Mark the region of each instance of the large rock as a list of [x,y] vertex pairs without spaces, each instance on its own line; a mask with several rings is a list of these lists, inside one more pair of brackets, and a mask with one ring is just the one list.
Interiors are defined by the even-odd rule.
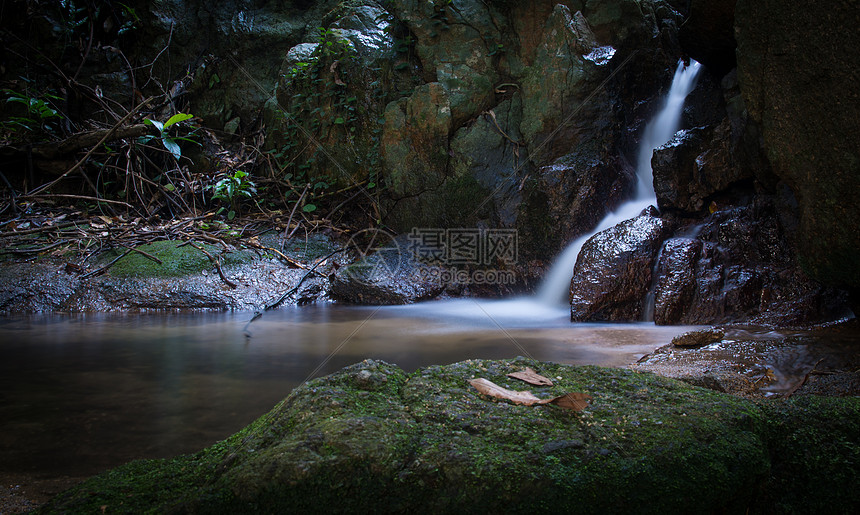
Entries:
[[658,324],[667,324],[678,323],[683,315],[687,312],[696,292],[696,265],[699,260],[702,249],[702,242],[691,238],[671,238],[664,243],[660,256],[657,272],[657,280],[655,291],[654,321]]
[[566,241],[588,232],[600,222],[607,212],[615,208],[634,193],[635,179],[635,170],[625,159],[605,153],[599,158],[591,148],[586,147],[577,149],[552,163],[537,170],[537,188],[545,194],[547,199],[547,213],[551,219],[556,220],[551,230],[558,236],[563,236]]
[[753,178],[734,163],[731,148],[731,129],[728,118],[718,125],[710,127],[699,127],[678,132],[670,141],[655,150],[651,161],[654,180],[654,187],[660,209],[670,208],[691,212],[701,212],[707,208],[712,195],[728,190],[733,184]]
[[[351,242],[361,249],[367,249],[362,257],[349,265],[339,269],[331,278],[331,296],[334,300],[352,304],[375,305],[396,305],[431,299],[441,294],[448,285],[438,261],[420,258],[419,248],[404,235],[397,237],[391,237],[382,232],[364,235],[373,239],[367,245],[354,236]],[[435,248],[426,254],[434,255]]]
[[[409,374],[394,365],[368,360],[297,388],[273,410],[237,434],[201,452],[168,460],[138,461],[110,471],[58,496],[45,509],[54,512],[97,512],[100,506],[119,506],[128,511],[170,511],[207,513],[300,511],[314,513],[414,512],[419,513],[486,513],[703,512],[767,511],[775,498],[784,510],[819,511],[833,505],[849,511],[860,506],[856,487],[860,449],[856,442],[860,409],[857,399],[792,399],[771,407],[645,373],[593,367],[574,367],[518,358],[507,361],[476,360],[425,368]],[[578,414],[555,406],[524,406],[482,396],[468,383],[479,376],[515,391],[529,389],[541,399],[572,391],[590,394],[594,400]],[[528,366],[553,380],[555,387],[530,387],[505,375]],[[779,443],[790,436],[804,445]]]
[[153,62],[154,76],[173,81],[162,86],[171,90],[176,101],[190,100],[188,110],[203,119],[205,126],[219,129],[232,120],[249,125],[255,121],[263,104],[268,100],[278,80],[281,61],[290,48],[299,43],[308,42],[328,11],[332,9],[337,2],[325,0],[318,1],[296,0],[277,5],[231,0],[212,2],[196,0],[158,0],[154,2],[128,2],[141,17],[141,29],[136,35],[138,43],[134,57],[145,63]]
[[571,321],[640,320],[643,315],[643,301],[652,283],[652,272],[658,251],[670,228],[667,222],[651,214],[647,213],[621,223],[590,238],[583,246],[574,269],[570,291]]
[[528,156],[523,145],[519,127],[522,101],[519,94],[515,93],[511,99],[505,100],[470,123],[458,130],[451,140],[451,172],[453,177],[463,180],[471,178],[487,192],[483,198],[475,199],[474,209],[479,210],[481,201],[497,209],[497,217],[504,226],[512,226],[516,221],[517,209],[521,198],[519,187],[518,172],[527,161]]
[[[384,174],[401,200],[389,207],[388,224],[401,231],[426,225],[514,227],[521,231],[524,257],[541,258],[587,230],[631,191],[634,180],[625,156],[635,143],[633,133],[626,130],[633,118],[647,114],[640,107],[657,92],[679,52],[672,35],[681,16],[663,3],[626,1],[622,2],[543,1],[516,4],[462,0],[448,3],[404,1],[392,3],[392,10],[413,34],[423,80],[438,84],[447,94],[451,115],[448,146],[441,142],[434,148],[450,152],[447,161],[409,152],[412,142],[383,137]],[[386,112],[385,133],[399,137],[409,125],[417,125],[401,100]],[[401,188],[403,167],[415,167],[423,183],[407,191]],[[618,63],[636,49],[638,54],[621,68]],[[613,71],[618,75],[603,84]],[[474,146],[485,141],[483,150]]]
[[702,225],[691,231],[695,236],[670,238],[663,246],[657,268],[654,320],[658,324],[710,324],[728,322],[747,322],[763,324],[800,326],[828,321],[847,315],[844,292],[825,287],[807,277],[799,268],[771,199],[762,196],[748,206],[722,209],[707,217]]
[[406,24],[417,39],[415,49],[420,59],[428,82],[437,81],[447,90],[450,98],[453,119],[458,126],[492,105],[494,97],[494,86],[498,81],[493,60],[500,44],[503,48],[506,40],[499,28],[506,22],[504,15],[487,3],[470,0],[460,0],[453,2],[431,2],[416,0],[400,0],[391,3],[391,10]]
[[810,0],[788,3],[777,0],[738,0],[735,13],[738,48],[738,76],[744,101],[750,117],[760,130],[761,140],[774,172],[792,188],[799,202],[800,226],[797,236],[801,265],[815,278],[832,285],[860,288],[860,225],[853,222],[860,219],[860,206],[855,199],[860,187],[860,150],[856,135],[860,133],[860,104],[857,93],[860,70],[857,54],[848,49],[860,47],[860,31],[856,30],[859,9],[854,1],[838,1],[823,6]]

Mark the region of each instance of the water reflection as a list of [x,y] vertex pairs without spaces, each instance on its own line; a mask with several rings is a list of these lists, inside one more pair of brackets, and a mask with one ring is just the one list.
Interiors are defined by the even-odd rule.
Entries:
[[581,364],[621,365],[634,361],[688,328],[654,326],[650,324],[570,324],[566,310],[540,307],[527,301],[482,301],[465,300],[387,308],[320,305],[272,311],[251,326],[253,337],[248,341],[242,332],[249,313],[40,316],[0,319],[0,470],[50,475],[88,475],[135,458],[164,457],[197,450],[236,431],[265,412],[311,375],[325,375],[364,358],[384,359],[408,370],[472,358],[508,358],[523,354],[542,360]]

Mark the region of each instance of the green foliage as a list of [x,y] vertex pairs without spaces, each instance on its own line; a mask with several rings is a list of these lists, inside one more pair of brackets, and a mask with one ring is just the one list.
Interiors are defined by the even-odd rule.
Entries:
[[[210,187],[213,191],[212,199],[225,201],[229,203],[231,208],[228,212],[227,218],[231,220],[236,216],[240,200],[244,198],[248,199],[252,198],[257,192],[255,183],[250,178],[246,172],[237,169],[232,175],[227,174]],[[226,209],[222,207],[219,211],[219,213]]]
[[[326,169],[331,164],[326,153],[320,150],[320,145],[327,147],[353,148],[362,110],[358,96],[355,92],[356,82],[351,80],[350,74],[357,60],[357,54],[351,42],[342,36],[339,30],[320,27],[317,33],[318,47],[307,60],[295,63],[286,73],[283,78],[285,85],[292,93],[279,114],[282,119],[279,139],[283,142],[279,147],[268,152],[278,162],[283,174],[283,180],[291,187],[285,199],[288,203],[299,199],[306,183],[311,185],[307,194],[311,198],[325,195],[328,188],[335,183]],[[309,213],[317,210],[317,205],[306,201],[302,211]]]
[[5,104],[20,105],[26,109],[26,114],[22,116],[12,116],[0,123],[3,132],[10,134],[18,134],[23,136],[22,132],[40,139],[45,136],[52,135],[57,129],[56,123],[63,118],[59,111],[50,102],[63,99],[51,93],[44,93],[34,96],[30,96],[26,93],[22,93],[9,89],[3,89],[2,93],[6,96]]
[[53,24],[53,33],[69,41],[75,41],[81,37],[88,37],[90,24],[104,25],[106,20],[111,20],[116,29],[116,34],[121,36],[139,27],[141,21],[134,8],[125,3],[119,2],[101,2],[66,0],[60,0],[54,7],[53,12],[49,12],[48,18]]
[[[177,141],[188,141],[197,143],[193,138],[193,132],[185,136],[173,135],[168,134],[168,129],[172,126],[193,118],[193,115],[185,113],[179,113],[170,117],[165,123],[150,119],[145,119],[144,123],[153,126],[159,131],[160,135],[157,139],[160,139],[163,145],[177,161],[182,157],[181,149]],[[139,139],[139,143],[145,144],[157,137],[153,136],[144,136]]]

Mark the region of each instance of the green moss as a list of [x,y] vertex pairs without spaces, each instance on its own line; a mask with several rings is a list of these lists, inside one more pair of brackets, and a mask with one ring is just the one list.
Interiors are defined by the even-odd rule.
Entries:
[[764,512],[792,513],[855,512],[860,505],[860,491],[856,487],[860,482],[860,405],[857,398],[828,398],[812,396],[801,396],[784,401],[764,402],[760,404],[769,421],[766,440],[772,459],[772,474],[764,486],[759,508]]
[[[749,401],[648,374],[626,370],[558,365],[519,358],[505,361],[476,360],[426,368],[410,374],[383,362],[365,361],[299,387],[281,404],[240,433],[200,453],[171,460],[136,462],[106,473],[56,498],[44,511],[93,511],[104,505],[111,511],[232,513],[236,512],[401,512],[514,513],[670,512],[813,511],[835,500],[840,508],[860,505],[851,487],[857,480],[860,401],[819,399],[757,405]],[[543,398],[575,390],[594,397],[588,409],[578,413],[550,405],[526,407],[482,396],[467,381],[481,376],[510,389],[524,390],[530,387],[505,375],[528,366],[555,380],[555,386],[529,388]],[[827,481],[830,495],[810,502],[810,489]]]
[[338,248],[327,236],[319,234],[313,234],[306,237],[296,237],[288,241],[285,246],[284,250],[290,257],[308,262],[311,262],[327,255]]
[[[159,241],[138,246],[137,249],[161,260],[161,264],[137,252],[130,253],[115,263],[109,270],[110,275],[117,277],[174,277],[191,275],[212,269],[213,265],[207,256],[199,250],[189,245],[181,246],[183,242],[177,241]],[[200,245],[214,256],[220,257],[222,266],[247,262],[254,257],[252,253],[245,251],[222,253],[223,249],[212,245]],[[125,252],[124,248],[107,252],[99,258],[101,266]]]

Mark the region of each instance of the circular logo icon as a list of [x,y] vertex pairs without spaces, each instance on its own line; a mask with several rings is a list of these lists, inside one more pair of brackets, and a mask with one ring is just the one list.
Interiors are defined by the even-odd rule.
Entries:
[[402,263],[402,256],[400,246],[393,235],[382,230],[372,228],[359,231],[351,236],[347,244],[358,254],[358,259],[352,264],[343,269],[343,274],[352,280],[367,284],[376,284],[392,278],[398,273]]

